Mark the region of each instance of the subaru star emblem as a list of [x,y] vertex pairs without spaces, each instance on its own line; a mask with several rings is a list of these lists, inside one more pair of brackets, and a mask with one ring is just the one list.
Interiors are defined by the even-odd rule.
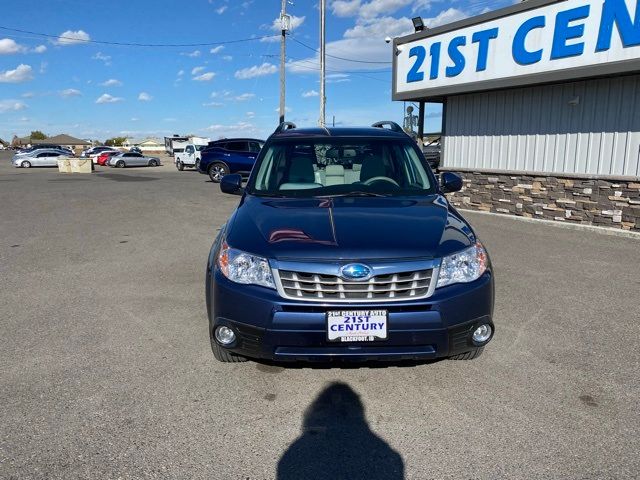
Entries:
[[340,271],[341,275],[344,279],[351,280],[366,280],[370,278],[372,272],[371,268],[365,265],[356,263],[343,266]]

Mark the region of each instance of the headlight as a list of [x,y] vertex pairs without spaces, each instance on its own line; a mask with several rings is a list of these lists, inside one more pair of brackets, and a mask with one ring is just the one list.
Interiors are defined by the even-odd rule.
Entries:
[[251,284],[263,286],[271,288],[276,288],[268,261],[264,258],[252,255],[248,253],[229,247],[226,242],[223,242],[218,257],[218,266],[225,277],[234,282],[244,284]]
[[471,282],[477,279],[486,271],[488,264],[487,254],[481,243],[477,242],[476,244],[458,253],[444,257],[440,269],[436,287],[441,287],[456,283],[466,283]]

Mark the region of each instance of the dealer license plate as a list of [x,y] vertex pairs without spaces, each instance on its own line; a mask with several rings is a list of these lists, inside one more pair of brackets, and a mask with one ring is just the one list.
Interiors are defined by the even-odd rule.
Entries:
[[387,340],[388,311],[384,310],[345,310],[341,311],[327,311],[327,340],[331,342],[367,342],[383,340]]

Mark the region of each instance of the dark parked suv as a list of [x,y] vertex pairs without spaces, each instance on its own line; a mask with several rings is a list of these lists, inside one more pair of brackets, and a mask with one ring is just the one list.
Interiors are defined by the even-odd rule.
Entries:
[[264,144],[263,140],[247,138],[238,138],[236,139],[226,139],[210,142],[206,148],[201,152],[201,159],[198,165],[198,171],[204,174],[208,174],[213,182],[218,183],[224,175],[231,173],[238,173],[246,176],[250,173],[259,152]]
[[415,142],[394,122],[379,122],[371,128],[322,128],[300,129],[289,123],[282,124],[263,146],[245,189],[240,175],[230,174],[221,179],[221,191],[241,195],[240,204],[222,228],[210,251],[206,277],[206,298],[211,346],[215,357],[222,362],[242,361],[249,357],[277,360],[376,359],[429,359],[443,357],[466,360],[477,357],[493,336],[494,277],[488,254],[469,224],[449,203],[443,193],[458,191],[462,185],[461,177],[446,171],[437,180]]

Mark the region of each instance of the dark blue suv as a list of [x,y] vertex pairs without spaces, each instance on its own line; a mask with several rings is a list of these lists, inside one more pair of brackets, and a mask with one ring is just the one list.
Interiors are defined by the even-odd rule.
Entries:
[[478,356],[493,335],[494,278],[488,254],[470,226],[443,195],[461,189],[461,177],[447,171],[437,180],[414,141],[394,122],[380,122],[369,128],[321,128],[301,129],[284,122],[266,142],[244,189],[240,175],[226,175],[221,182],[222,192],[242,195],[238,207],[221,230],[210,251],[206,279],[206,298],[211,346],[215,357],[222,362],[244,361],[248,357],[276,360],[379,359],[430,359],[440,357],[469,360]]
[[197,167],[199,172],[203,174],[208,174],[213,182],[219,183],[222,177],[230,173],[239,173],[247,176],[250,172],[255,162],[257,155],[264,144],[263,140],[248,138],[237,138],[233,139],[226,139],[210,142],[206,148],[201,152],[201,159]]

